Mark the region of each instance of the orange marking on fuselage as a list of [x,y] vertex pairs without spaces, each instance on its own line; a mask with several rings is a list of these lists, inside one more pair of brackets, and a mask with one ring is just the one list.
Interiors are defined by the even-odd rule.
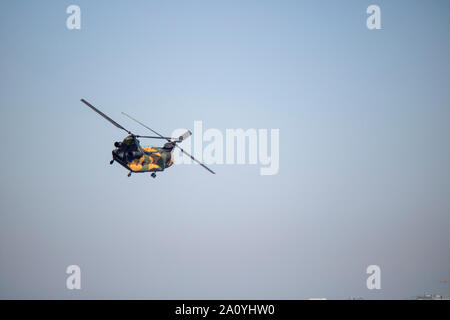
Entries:
[[145,158],[143,155],[141,158],[137,159],[135,159],[127,164],[129,168],[133,171],[138,171],[142,170],[143,166],[143,162]]

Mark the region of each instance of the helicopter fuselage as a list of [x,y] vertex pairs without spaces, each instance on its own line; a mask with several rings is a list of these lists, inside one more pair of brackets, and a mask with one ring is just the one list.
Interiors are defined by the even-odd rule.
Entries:
[[149,147],[141,147],[138,140],[132,136],[128,136],[121,142],[116,142],[115,144],[116,148],[112,152],[113,159],[127,169],[133,172],[152,172],[161,171],[173,165],[173,148]]

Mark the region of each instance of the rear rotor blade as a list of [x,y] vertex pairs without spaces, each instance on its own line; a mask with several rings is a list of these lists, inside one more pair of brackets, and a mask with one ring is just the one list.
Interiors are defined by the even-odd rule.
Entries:
[[126,129],[116,122],[103,113],[88,102],[86,100],[82,99],[80,101],[87,105],[89,107],[93,110],[99,114],[118,128],[123,130],[130,134],[132,133]]
[[192,135],[192,132],[188,130],[187,132],[182,135],[178,138],[180,142],[183,141]]
[[167,137],[152,136],[148,136],[136,135],[137,138],[141,138],[158,139],[163,139],[168,140],[174,142],[180,142],[179,138]]
[[161,138],[168,140],[170,142],[171,142],[170,140],[164,137],[163,136],[152,129],[139,121],[135,119],[129,115],[123,112],[121,113],[124,114],[124,115],[138,123],[148,129]]
[[215,174],[215,172],[210,169],[205,165],[196,159],[191,155],[188,153],[183,149],[177,145],[174,145],[178,148],[185,154],[188,156],[194,161],[213,174]]
[[[215,174],[215,172],[210,169],[205,165],[196,159],[191,155],[185,151],[180,147],[176,144],[174,145],[178,148],[182,151],[182,152],[188,156],[194,161],[213,174]],[[154,133],[159,136],[159,137],[164,138],[164,137],[155,131],[139,121],[135,119],[129,115],[123,112],[121,113],[140,124]],[[184,136],[189,137],[192,133],[189,131],[182,136],[184,141]],[[171,142],[170,140],[166,138],[167,142]]]

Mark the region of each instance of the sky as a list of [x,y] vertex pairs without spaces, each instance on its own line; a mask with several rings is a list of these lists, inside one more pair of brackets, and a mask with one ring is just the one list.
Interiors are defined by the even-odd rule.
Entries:
[[[2,1],[0,5],[0,132],[2,139],[0,182],[0,299],[290,299],[363,297],[367,299],[405,299],[428,292],[450,295],[449,285],[440,281],[450,279],[450,144],[450,90],[449,1],[363,0],[329,1],[98,1],[73,0],[69,1]],[[126,169],[116,164],[109,166],[114,141],[120,141],[126,135],[79,102],[83,97],[126,128],[141,135],[150,133],[121,114],[125,111],[166,136],[177,128],[193,129],[194,121],[201,120],[205,129],[280,129],[280,167],[277,175],[260,176],[260,165],[209,165],[218,174],[212,175],[198,165],[176,165],[152,179],[149,174],[135,174],[128,178]],[[66,269],[70,264],[81,267],[81,290],[66,289]],[[381,6],[381,30],[368,30],[366,7],[374,4]],[[68,30],[66,8],[73,3],[81,8],[81,30]],[[368,265],[378,265],[381,270],[381,290],[369,290],[366,285]],[[159,145],[159,141],[144,141],[142,145]]]

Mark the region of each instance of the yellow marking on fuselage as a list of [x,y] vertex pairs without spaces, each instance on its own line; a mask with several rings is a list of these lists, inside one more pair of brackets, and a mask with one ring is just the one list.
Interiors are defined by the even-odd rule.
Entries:
[[156,152],[157,150],[152,147],[142,147],[143,150],[149,152]]
[[[150,153],[144,155],[138,159],[135,159],[127,163],[128,168],[133,171],[150,171],[157,168],[162,170],[163,168],[156,164],[161,157],[161,153],[156,149],[152,147],[141,147],[145,152]],[[170,153],[170,159],[168,163],[165,167],[170,167],[173,163],[174,158],[173,155],[173,149]],[[148,163],[148,169],[144,170],[143,167]]]
[[143,163],[145,158],[143,155],[141,158],[137,159],[135,159],[127,164],[129,168],[133,171],[138,171],[142,170],[143,166]]
[[151,169],[160,168],[158,165],[154,164],[149,164],[149,172]]

